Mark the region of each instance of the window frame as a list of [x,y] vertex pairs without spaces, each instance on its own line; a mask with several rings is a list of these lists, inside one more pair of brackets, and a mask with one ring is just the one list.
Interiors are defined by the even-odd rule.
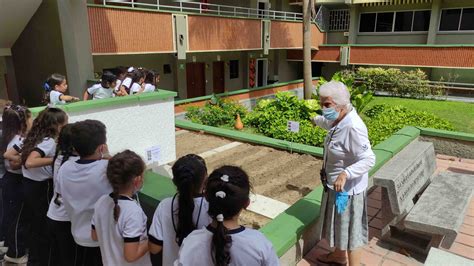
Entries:
[[[429,30],[425,31],[413,31],[413,28],[415,12],[420,11],[430,11],[430,20],[431,18],[431,9],[409,9],[411,10],[406,10],[386,11],[364,12],[359,13],[359,17],[357,33],[359,35],[409,35],[414,34],[412,35],[421,34],[425,34],[429,32]],[[397,14],[397,13],[401,13],[403,12],[412,12],[412,17],[411,30],[409,31],[395,31],[395,25]],[[378,32],[376,31],[378,15],[380,13],[394,13],[392,25],[392,31],[386,32]],[[362,14],[372,14],[375,13],[376,15],[375,23],[373,32],[360,32],[360,28],[361,18]]]
[[[474,33],[474,30],[460,30],[462,20],[463,12],[464,14],[464,9],[473,9],[474,7],[474,6],[468,6],[466,7],[459,7],[445,8],[441,8],[439,12],[439,18],[437,30],[437,33],[444,34],[457,34],[470,33]],[[457,9],[461,9],[461,11],[458,26],[457,30],[448,31],[444,30],[445,31],[440,30],[441,24],[441,18],[443,10],[454,10]]]
[[[240,75],[240,63],[238,59],[231,59],[233,60],[229,60],[229,80],[235,79],[239,79]],[[236,61],[237,66],[236,67],[236,72],[237,70],[236,74],[238,74],[234,77],[231,75],[233,74],[231,70],[232,69],[231,64],[232,66],[232,61]]]

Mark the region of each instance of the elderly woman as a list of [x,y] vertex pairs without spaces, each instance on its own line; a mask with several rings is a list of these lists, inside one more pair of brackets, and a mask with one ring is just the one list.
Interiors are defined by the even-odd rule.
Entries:
[[331,247],[335,247],[335,251],[317,258],[322,262],[327,263],[346,264],[348,256],[349,265],[360,265],[360,248],[368,243],[368,228],[366,198],[366,191],[368,184],[368,172],[375,163],[375,155],[371,149],[366,126],[350,103],[350,93],[342,82],[331,81],[321,86],[319,90],[319,97],[323,115],[312,119],[314,124],[328,130],[324,145],[324,160],[321,172],[321,178],[325,188],[321,210],[321,214],[319,222],[321,237],[326,239]]

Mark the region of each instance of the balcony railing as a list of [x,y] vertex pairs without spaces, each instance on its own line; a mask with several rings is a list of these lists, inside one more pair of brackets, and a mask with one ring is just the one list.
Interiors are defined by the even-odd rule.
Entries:
[[173,5],[161,5],[158,0],[154,3],[143,3],[132,0],[127,1],[117,0],[103,0],[101,1],[96,1],[96,3],[106,6],[128,6],[134,8],[146,8],[160,11],[177,12],[181,12],[199,14],[218,15],[234,17],[259,18],[260,19],[286,20],[295,21],[302,21],[303,17],[302,13],[289,12],[283,11],[278,11],[267,9],[259,9],[243,7],[222,5],[194,2],[178,2]]

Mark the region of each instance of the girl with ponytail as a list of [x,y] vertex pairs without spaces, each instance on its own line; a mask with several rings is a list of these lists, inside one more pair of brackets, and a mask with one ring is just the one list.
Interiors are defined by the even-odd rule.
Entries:
[[208,203],[202,194],[205,181],[207,177],[207,168],[204,159],[197,155],[193,154],[188,154],[178,159],[172,167],[173,177],[173,182],[177,189],[177,193],[173,197],[167,198],[160,202],[155,212],[149,234],[149,240],[150,252],[154,254],[158,253],[163,249],[163,265],[172,265],[177,258],[179,248],[184,240],[193,230],[202,228],[208,225],[212,221],[207,213],[208,209]]
[[239,224],[239,217],[242,210],[248,207],[250,203],[249,195],[251,186],[249,182],[249,177],[241,168],[234,166],[222,166],[211,173],[208,180],[205,191],[205,196],[209,203],[209,214],[213,220],[211,224],[203,229],[193,231],[183,242],[179,254],[178,261],[178,265],[194,265],[198,266],[211,265],[222,266],[227,265],[240,266],[279,265],[279,261],[270,241],[261,233],[256,230],[245,228]]
[[148,244],[146,231],[147,219],[136,198],[136,193],[140,190],[143,185],[143,176],[145,168],[145,164],[141,158],[129,149],[117,154],[110,159],[107,169],[107,177],[113,189],[112,194],[102,196],[98,201],[94,209],[94,214],[92,218],[92,239],[99,241],[103,265],[152,265],[148,251]]
[[67,84],[66,77],[60,74],[55,73],[50,76],[46,80],[43,85],[44,90],[43,103],[53,105],[51,106],[67,104],[67,102],[78,101],[79,98],[67,95],[65,95],[68,86]]

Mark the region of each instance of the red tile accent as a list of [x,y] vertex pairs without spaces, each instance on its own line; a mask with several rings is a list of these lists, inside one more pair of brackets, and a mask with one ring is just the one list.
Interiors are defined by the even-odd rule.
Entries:
[[353,64],[364,65],[368,64],[383,65],[428,66],[462,67],[474,67],[474,47],[350,47],[350,63]]

